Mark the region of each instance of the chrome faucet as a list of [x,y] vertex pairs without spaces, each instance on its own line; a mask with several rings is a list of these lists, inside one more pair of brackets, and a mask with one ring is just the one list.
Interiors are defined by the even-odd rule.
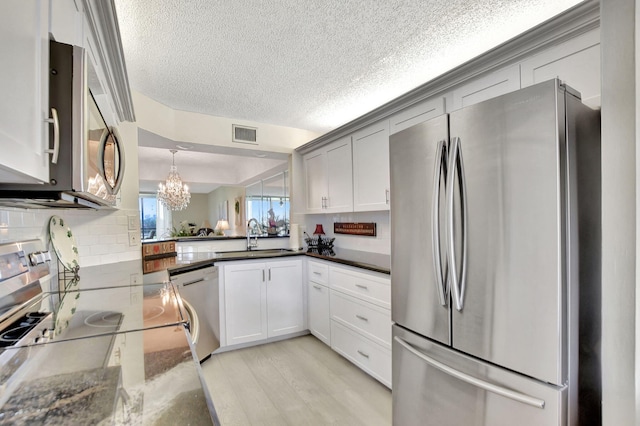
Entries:
[[[262,230],[261,226],[257,220],[258,219],[252,218],[248,221],[247,226],[247,233],[246,231],[247,239],[247,250],[251,250],[253,248],[257,248],[258,246],[258,240],[257,236],[262,234]],[[253,229],[254,228],[250,225],[253,221],[258,228],[259,234],[252,235],[252,231]],[[252,242],[251,238],[252,236],[255,238]]]

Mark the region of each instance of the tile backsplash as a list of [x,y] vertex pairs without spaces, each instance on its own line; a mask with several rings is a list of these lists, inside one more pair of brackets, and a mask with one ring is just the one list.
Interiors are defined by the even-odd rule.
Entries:
[[[48,248],[52,249],[49,244],[48,226],[51,216],[56,215],[64,219],[74,234],[79,249],[79,261],[81,266],[89,266],[141,259],[139,220],[139,210],[96,210],[74,209],[24,209],[2,208],[0,212],[0,243],[38,238],[46,242]],[[135,243],[132,247],[129,243],[129,216],[135,216],[135,229],[131,230],[136,236]]]
[[[300,226],[301,242],[304,242],[304,237],[303,231],[306,231],[311,237],[316,224],[322,224],[327,237],[335,237],[334,247],[339,248],[386,254],[390,254],[390,215],[388,211],[380,211],[376,212],[361,212],[329,214],[317,214],[305,215],[304,220],[304,225]],[[333,234],[333,224],[336,222],[372,222],[376,223],[376,231],[377,235],[373,237],[353,235],[337,234]]]

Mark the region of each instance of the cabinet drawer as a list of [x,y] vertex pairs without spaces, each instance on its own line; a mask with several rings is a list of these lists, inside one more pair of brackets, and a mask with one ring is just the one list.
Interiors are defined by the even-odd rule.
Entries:
[[341,268],[330,267],[330,287],[334,289],[348,294],[385,308],[390,309],[390,300],[391,296],[389,279],[361,273]]
[[344,326],[336,321],[331,320],[331,337],[332,349],[339,353],[388,387],[391,388],[391,350],[382,347],[372,342]]
[[328,265],[322,264],[323,263],[308,261],[308,281],[312,281],[324,285],[328,285],[328,281],[329,271]]
[[336,291],[331,291],[330,300],[331,319],[349,327],[391,350],[391,318],[390,311]]

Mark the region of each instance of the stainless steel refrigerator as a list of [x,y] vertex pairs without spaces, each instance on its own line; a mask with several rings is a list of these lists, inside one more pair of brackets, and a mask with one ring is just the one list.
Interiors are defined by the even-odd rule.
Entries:
[[598,423],[600,418],[600,382],[598,345],[600,337],[600,113],[583,105],[576,92],[554,79],[423,122],[390,137],[393,353],[393,425],[541,425]]

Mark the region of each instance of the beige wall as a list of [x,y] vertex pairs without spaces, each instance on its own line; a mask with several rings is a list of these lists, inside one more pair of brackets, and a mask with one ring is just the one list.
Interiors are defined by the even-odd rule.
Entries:
[[[208,194],[209,217],[214,228],[218,220],[222,219],[219,215],[219,205],[227,200],[228,204],[228,218],[230,229],[224,234],[229,235],[245,235],[244,223],[245,221],[244,213],[245,195],[245,188],[241,186],[225,186],[217,189]],[[240,215],[235,215],[235,204],[236,198],[240,203]]]
[[[196,232],[201,226],[205,220],[209,220],[209,213],[208,194],[191,194],[191,200],[187,208],[181,211],[172,211],[172,219],[173,227],[179,230],[181,221],[186,221],[189,223],[194,223],[196,226]],[[214,221],[211,225],[215,226]]]
[[[318,137],[319,133],[293,128],[207,115],[203,114],[174,110],[136,91],[132,91],[132,95],[136,113],[137,125],[142,128],[161,136],[177,141],[255,150],[260,150],[276,152],[290,152],[297,147]],[[239,124],[257,128],[258,145],[233,143],[231,139],[232,133],[232,124]]]

